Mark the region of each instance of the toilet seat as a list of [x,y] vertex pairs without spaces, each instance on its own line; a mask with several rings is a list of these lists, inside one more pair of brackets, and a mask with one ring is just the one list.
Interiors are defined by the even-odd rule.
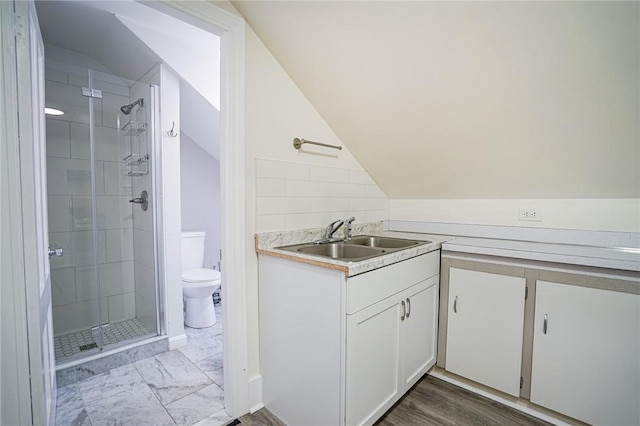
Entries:
[[201,283],[205,283],[213,281],[218,281],[221,279],[221,275],[219,271],[207,268],[196,268],[182,271],[182,280],[183,282],[196,284]]

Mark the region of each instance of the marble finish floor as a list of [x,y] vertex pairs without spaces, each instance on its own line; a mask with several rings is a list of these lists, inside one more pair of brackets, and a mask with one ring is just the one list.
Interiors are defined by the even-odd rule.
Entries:
[[210,426],[222,425],[232,420],[224,410],[222,351],[223,347],[221,317],[218,312],[218,324],[207,329],[193,329],[185,327],[189,343],[182,348],[166,352],[119,367],[58,389],[56,426],[70,425],[191,425],[198,424]]

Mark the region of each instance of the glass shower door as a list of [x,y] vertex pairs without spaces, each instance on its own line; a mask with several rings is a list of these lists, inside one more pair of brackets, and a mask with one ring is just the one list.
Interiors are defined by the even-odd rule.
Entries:
[[157,240],[156,236],[157,222],[155,199],[155,184],[156,174],[154,160],[156,147],[155,140],[156,133],[157,87],[146,83],[137,82],[130,85],[129,101],[120,107],[116,118],[119,131],[119,143],[121,147],[122,173],[129,185],[128,194],[132,220],[131,227],[133,250],[131,258],[134,277],[133,293],[129,299],[133,312],[127,312],[127,316],[132,318],[129,322],[141,333],[146,330],[146,335],[157,335],[161,332],[160,328],[157,262]]
[[[55,348],[57,362],[75,360],[87,355],[159,334],[158,296],[157,285],[153,170],[155,87],[125,79],[106,73],[90,70],[83,76],[74,73],[75,68],[64,64],[48,64],[56,70],[57,81],[47,81],[47,104],[65,111],[64,115],[47,119],[48,177],[49,181],[51,241],[65,249],[65,256],[52,260]],[[137,202],[143,190],[147,192],[147,209]]]
[[101,346],[98,326],[107,320],[108,307],[105,300],[99,296],[96,278],[99,264],[106,262],[105,233],[94,232],[95,196],[104,194],[104,169],[100,169],[92,159],[91,131],[93,122],[98,118],[102,118],[102,101],[90,98],[87,70],[81,73],[64,64],[46,60],[47,71],[45,85],[47,107],[57,110],[56,115],[47,114],[46,124],[48,208],[50,244],[52,248],[63,248],[64,256],[51,258],[52,296],[54,332],[54,346],[56,362],[76,358],[82,354],[96,353]]

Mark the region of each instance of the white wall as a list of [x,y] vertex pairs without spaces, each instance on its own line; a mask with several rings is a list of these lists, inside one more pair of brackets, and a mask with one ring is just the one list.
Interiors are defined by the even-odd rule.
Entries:
[[[351,171],[372,183],[360,165],[346,147],[341,152],[325,148],[305,147],[304,151],[296,151],[291,144],[295,137],[337,145],[344,145],[300,91],[253,31],[247,27],[246,40],[246,107],[245,111],[246,177],[246,224],[247,294],[249,369],[249,379],[259,374],[259,342],[257,256],[255,252],[253,236],[258,230],[255,221],[260,220],[262,230],[275,229],[272,225],[267,226],[262,216],[259,220],[256,202],[257,161],[280,161],[299,166],[344,169]],[[304,227],[321,227],[327,225],[327,218],[321,215],[304,222]],[[328,197],[319,204],[324,204],[327,210],[333,208],[333,200]],[[351,214],[350,205],[344,213]],[[359,223],[364,218],[356,216]],[[376,189],[378,195],[383,194]]]
[[[494,225],[596,231],[640,232],[640,200],[636,199],[453,199],[407,200],[390,200],[390,220],[397,220],[468,224]],[[534,209],[539,216],[540,221],[523,221],[518,219],[520,209]]]
[[183,133],[180,140],[181,184],[181,212],[182,230],[200,230],[206,232],[204,266],[208,268],[214,267],[218,269],[220,246],[220,166],[219,161],[207,153],[196,143]]
[[157,193],[158,201],[162,207],[161,213],[164,231],[160,238],[159,246],[161,251],[159,255],[164,261],[162,265],[162,277],[165,287],[165,311],[167,323],[167,331],[170,341],[170,348],[173,349],[187,343],[184,327],[181,279],[181,243],[180,234],[181,230],[180,155],[180,133],[175,137],[169,136],[168,132],[175,122],[176,129],[181,129],[180,116],[180,88],[178,76],[165,66],[160,64],[160,114],[158,127],[161,147],[161,161],[159,165],[161,170],[161,180]]

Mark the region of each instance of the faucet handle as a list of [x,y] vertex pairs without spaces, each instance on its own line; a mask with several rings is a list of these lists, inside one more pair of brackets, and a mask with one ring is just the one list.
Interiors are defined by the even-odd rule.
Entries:
[[345,235],[346,233],[345,237],[348,241],[349,240],[352,238],[352,233],[353,229],[352,228],[352,224],[355,220],[355,217],[349,217],[351,218],[345,220],[344,223],[346,224]]

